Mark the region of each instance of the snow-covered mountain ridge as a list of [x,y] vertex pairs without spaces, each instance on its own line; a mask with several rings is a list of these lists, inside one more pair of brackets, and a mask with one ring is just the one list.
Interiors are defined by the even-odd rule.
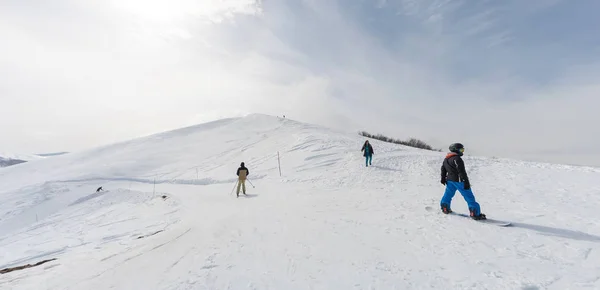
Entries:
[[6,167],[15,165],[23,163],[28,161],[26,161],[18,159],[6,158],[0,157],[0,168],[2,167]]
[[0,152],[0,167],[6,167],[15,165],[23,163],[30,161],[37,160],[44,158],[43,156],[34,155],[28,154],[30,155],[20,154],[11,154],[4,152]]
[[[444,187],[439,181],[439,170],[445,153],[428,151],[372,140],[375,152],[372,167],[366,167],[360,149],[365,138],[313,125],[262,115],[252,115],[242,118],[226,119],[79,152],[75,152],[3,169],[0,174],[0,269],[55,259],[41,265],[0,275],[0,289],[550,289],[571,289],[600,288],[600,216],[596,209],[600,203],[600,169],[468,156],[464,157],[476,198],[488,217],[513,222],[514,227],[502,228],[426,210],[427,205],[437,209]],[[236,170],[242,160],[250,170],[247,196],[235,197]],[[452,206],[455,211],[466,212],[466,204],[458,192]],[[106,191],[94,192],[101,185]]]

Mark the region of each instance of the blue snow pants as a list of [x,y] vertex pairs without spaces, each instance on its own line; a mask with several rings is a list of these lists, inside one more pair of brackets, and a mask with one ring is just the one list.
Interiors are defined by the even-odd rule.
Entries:
[[440,204],[447,204],[449,208],[452,200],[457,190],[460,192],[464,199],[467,203],[469,209],[473,209],[475,211],[475,215],[480,215],[480,205],[476,201],[472,191],[469,188],[468,190],[464,189],[464,182],[447,181],[446,185],[446,189],[444,194],[441,200]]
[[371,165],[372,157],[372,155],[366,155],[365,158],[366,166]]

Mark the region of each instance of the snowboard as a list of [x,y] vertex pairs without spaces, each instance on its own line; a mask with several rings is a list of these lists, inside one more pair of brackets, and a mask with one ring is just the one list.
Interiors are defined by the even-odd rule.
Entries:
[[[449,215],[458,216],[468,218],[474,221],[489,224],[498,226],[503,227],[507,227],[512,225],[512,223],[511,222],[501,221],[489,218],[481,220],[476,220],[471,218],[470,215],[453,211],[452,213],[448,214]],[[428,206],[427,205],[426,210],[430,211],[434,211],[434,207]],[[438,210],[440,214],[445,214],[440,210]]]

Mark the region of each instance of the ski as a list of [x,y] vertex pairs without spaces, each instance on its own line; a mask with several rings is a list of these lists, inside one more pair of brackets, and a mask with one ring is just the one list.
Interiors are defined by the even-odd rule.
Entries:
[[[502,227],[507,227],[512,225],[512,223],[510,222],[496,220],[487,218],[488,219],[476,220],[471,218],[470,215],[462,213],[454,212],[454,210],[451,214],[450,212],[449,215],[458,216],[468,218],[473,220],[474,221],[478,222],[485,223]],[[431,211],[435,210],[430,206],[426,206],[426,210]],[[440,209],[439,213],[443,214]]]

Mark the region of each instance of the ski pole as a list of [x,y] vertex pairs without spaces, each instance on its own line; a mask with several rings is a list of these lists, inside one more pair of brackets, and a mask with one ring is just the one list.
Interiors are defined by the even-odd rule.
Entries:
[[235,189],[237,184],[238,184],[238,181],[236,181],[233,188],[232,187],[232,191],[231,191],[230,195],[232,195]]
[[255,187],[249,179],[246,180],[251,184],[254,189]]

